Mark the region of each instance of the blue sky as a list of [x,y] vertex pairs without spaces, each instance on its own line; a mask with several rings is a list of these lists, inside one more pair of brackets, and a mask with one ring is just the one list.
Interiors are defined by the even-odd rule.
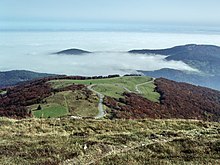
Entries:
[[220,0],[0,0],[0,21],[3,22],[42,22],[90,22],[109,23],[113,22],[120,23],[131,22],[168,24],[184,24],[195,25],[199,24],[206,25],[220,25]]

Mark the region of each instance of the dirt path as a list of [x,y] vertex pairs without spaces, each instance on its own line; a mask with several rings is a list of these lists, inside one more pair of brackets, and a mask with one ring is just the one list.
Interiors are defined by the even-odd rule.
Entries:
[[95,93],[99,98],[98,108],[99,112],[97,116],[95,116],[95,119],[103,118],[105,115],[105,111],[103,107],[104,107],[103,104],[104,95],[98,92],[91,88],[95,86],[96,85],[89,85],[87,88],[91,91]]
[[[93,92],[99,97],[98,110],[99,112],[97,116],[95,116],[95,119],[103,118],[105,115],[105,111],[103,107],[104,107],[103,104],[104,95],[99,92],[94,90],[93,87],[96,85],[94,84],[87,86],[88,89]],[[143,83],[139,84],[138,83],[135,87],[136,92],[140,94],[142,94],[142,92],[137,88],[140,86],[154,82],[155,78],[151,79],[153,80]],[[122,85],[118,84],[114,84],[122,88],[127,91],[127,92],[132,93],[132,91]]]
[[[137,145],[130,147],[124,147],[126,148],[110,151],[109,153],[105,154],[102,156],[90,161],[90,162],[86,163],[82,163],[85,165],[89,165],[96,164],[105,158],[111,156],[115,155],[119,155],[130,151],[141,147],[145,147],[153,144],[160,143],[166,143],[171,142],[176,139],[179,139],[177,138],[172,138],[170,139],[165,139],[155,140],[147,143],[145,142],[141,142]],[[77,162],[73,162],[75,161],[71,159],[67,160],[62,164],[67,165],[79,164]]]
[[138,84],[135,86],[135,89],[137,93],[142,94],[142,90],[141,92],[138,87],[140,87],[140,86],[152,83],[156,80],[155,79],[154,77],[152,80],[144,83]]
[[69,105],[67,101],[66,96],[67,95],[63,94],[65,105],[68,112],[69,112]]

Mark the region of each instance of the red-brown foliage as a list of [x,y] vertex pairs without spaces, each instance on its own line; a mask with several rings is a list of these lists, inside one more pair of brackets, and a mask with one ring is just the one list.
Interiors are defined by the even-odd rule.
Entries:
[[161,94],[160,103],[155,103],[148,100],[144,98],[139,95],[132,93],[124,93],[125,98],[117,100],[108,97],[105,99],[105,103],[108,107],[112,108],[112,118],[127,118],[131,119],[140,118],[169,118],[192,119],[196,119],[214,121],[219,121],[220,115],[220,92],[206,88],[194,86],[189,84],[183,83],[179,83],[161,78],[157,79],[155,83],[157,86],[156,90]]
[[30,117],[32,113],[28,111],[27,106],[40,103],[47,97],[57,92],[66,91],[73,90],[71,91],[78,90],[82,90],[84,91],[86,96],[88,97],[92,94],[91,91],[87,90],[84,85],[76,85],[74,84],[70,86],[62,88],[63,89],[52,89],[48,83],[47,82],[51,80],[67,79],[78,80],[94,79],[107,78],[119,77],[119,75],[99,76],[90,77],[76,76],[60,76],[50,77],[31,81],[25,82],[13,87],[3,89],[7,90],[7,94],[1,95],[0,96],[0,116],[2,116],[18,118]]
[[180,115],[185,118],[194,118],[206,120],[216,121],[220,121],[220,92],[218,91],[203,87],[196,86],[185,83],[179,83],[169,80],[161,78],[156,80],[157,89],[156,89],[161,95],[161,104],[165,105],[172,113],[176,113]]
[[65,91],[70,90],[80,90],[86,86],[82,85],[73,85],[57,90],[52,89],[48,83],[45,83],[49,80],[47,78],[45,79],[38,80],[21,85],[14,87],[8,88],[7,90],[7,94],[3,95],[0,96],[0,116],[12,117],[17,118],[22,118],[31,116],[31,112],[27,111],[27,106],[35,104],[39,104],[43,99],[51,95],[55,92]]

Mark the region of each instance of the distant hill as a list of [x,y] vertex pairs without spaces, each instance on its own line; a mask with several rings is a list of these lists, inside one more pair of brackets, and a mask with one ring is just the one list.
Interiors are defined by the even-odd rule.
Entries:
[[154,77],[162,77],[177,81],[190,83],[220,90],[220,83],[219,85],[220,77],[220,47],[212,45],[202,45],[190,44],[188,45],[178,46],[166,49],[150,50],[151,49],[133,50],[129,51],[129,53],[138,54],[158,54],[166,56],[168,56],[164,59],[169,60],[182,61],[190,66],[199,70],[203,73],[202,74],[193,72],[193,73],[181,71],[173,69],[167,69],[165,68],[160,70],[152,71],[139,71],[141,72],[148,76],[148,75]]
[[74,55],[80,55],[84,54],[93,53],[91,52],[79,49],[65,49],[67,50],[63,50],[55,53],[53,54],[59,54]]
[[54,76],[53,74],[39,73],[30,71],[22,70],[14,70],[10,71],[0,72],[0,87],[4,87],[16,85],[16,84],[27,81],[45,77]]
[[168,56],[166,58],[167,60],[171,60],[182,61],[191,66],[200,70],[207,74],[220,75],[220,47],[212,45],[204,45],[188,44],[190,45],[177,46],[172,48],[164,49],[152,50],[148,49],[138,50],[133,50],[129,51],[129,53],[140,54],[157,54],[164,55]]

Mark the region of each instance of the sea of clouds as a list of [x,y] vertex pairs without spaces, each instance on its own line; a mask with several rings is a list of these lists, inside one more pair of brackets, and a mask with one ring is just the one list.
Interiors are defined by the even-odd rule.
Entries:
[[[136,73],[136,70],[143,70],[150,71],[165,68],[169,68],[181,70],[196,71],[186,64],[180,61],[166,61],[165,56],[155,55],[140,55],[127,53],[127,51],[134,49],[154,49],[165,48],[192,43],[201,44],[211,44],[220,45],[220,35],[191,34],[157,33],[120,32],[0,32],[0,71],[21,69],[42,72],[73,75],[84,75],[88,76],[95,75],[121,74]],[[94,52],[93,54],[77,55],[55,55],[51,53],[67,49],[69,48],[77,48]]]

